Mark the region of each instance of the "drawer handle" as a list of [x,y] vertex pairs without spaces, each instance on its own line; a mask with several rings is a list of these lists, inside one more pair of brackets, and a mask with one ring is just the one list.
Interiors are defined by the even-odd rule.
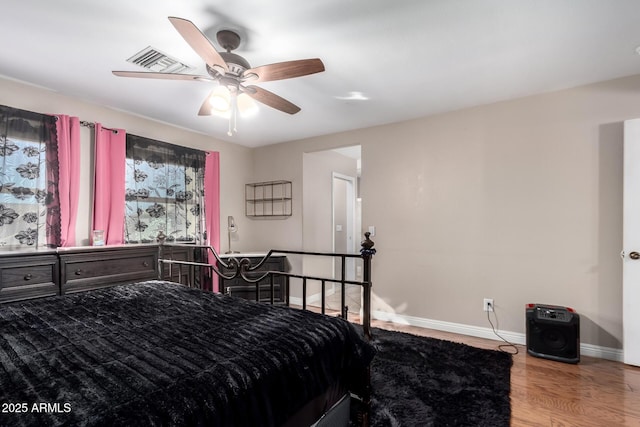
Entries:
[[146,261],[143,261],[142,265],[145,267],[149,267],[150,264]]
[[82,271],[81,269],[77,269],[76,271],[75,269],[75,275],[82,275]]
[[27,281],[32,279],[33,278],[32,274],[27,274],[23,277],[25,278],[23,279]]

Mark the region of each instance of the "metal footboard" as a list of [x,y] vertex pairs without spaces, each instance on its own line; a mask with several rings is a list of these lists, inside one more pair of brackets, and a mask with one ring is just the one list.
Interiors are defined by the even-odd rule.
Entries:
[[[167,272],[169,277],[173,277],[174,269],[178,270],[178,278],[189,277],[189,283],[183,283],[191,287],[213,290],[208,284],[214,276],[228,280],[240,277],[246,282],[256,284],[256,300],[260,300],[260,282],[268,278],[271,304],[275,303],[275,291],[274,278],[280,276],[285,278],[285,304],[290,306],[291,294],[291,279],[299,279],[302,287],[302,310],[308,310],[307,291],[310,282],[320,283],[321,289],[321,314],[327,314],[326,291],[327,284],[337,284],[340,289],[340,316],[347,319],[348,309],[346,302],[346,285],[356,285],[362,287],[362,325],[365,338],[369,340],[372,338],[371,323],[371,293],[372,289],[371,272],[371,260],[376,251],[373,247],[375,243],[369,239],[371,233],[367,232],[361,245],[360,254],[315,252],[284,250],[270,250],[257,264],[251,265],[250,259],[234,257],[232,253],[226,260],[219,256],[213,247],[206,245],[167,243],[159,238],[159,273],[161,278]],[[269,258],[275,255],[297,255],[317,257],[326,257],[341,260],[341,272],[339,278],[322,277],[282,271],[260,271]],[[362,259],[362,280],[348,280],[346,272],[346,259]],[[173,259],[173,249],[187,246],[199,255],[199,260],[189,261]],[[184,269],[189,269],[189,274],[183,275]]]
[[[256,300],[260,301],[261,287],[260,282],[268,278],[271,304],[275,303],[275,292],[274,277],[284,276],[285,305],[290,305],[291,279],[299,279],[302,287],[302,310],[308,310],[307,293],[309,282],[319,282],[321,286],[321,312],[326,315],[326,285],[331,283],[340,285],[340,316],[346,320],[349,312],[346,303],[346,285],[357,285],[362,287],[362,324],[364,337],[368,341],[372,340],[371,318],[371,295],[372,289],[371,260],[376,251],[373,247],[375,243],[369,239],[370,233],[366,232],[359,254],[311,252],[284,250],[271,250],[254,266],[248,258],[238,258],[231,255],[225,260],[220,257],[213,247],[206,245],[199,245],[167,243],[158,238],[159,244],[158,270],[160,279],[168,272],[168,277],[173,277],[174,269],[178,269],[178,278],[183,278],[184,269],[188,269],[189,283],[184,284],[192,287],[213,290],[212,281],[215,276],[228,280],[240,277],[247,282],[255,284]],[[272,255],[298,255],[339,259],[341,263],[340,278],[332,278],[278,271],[259,271]],[[363,410],[357,410],[360,426],[368,427],[370,419],[371,401],[371,366],[360,373],[363,388],[360,394],[350,396],[360,401]],[[346,272],[346,259],[362,258],[362,281],[348,280]],[[186,246],[191,247],[200,258],[193,261],[173,260],[173,248],[182,248]]]

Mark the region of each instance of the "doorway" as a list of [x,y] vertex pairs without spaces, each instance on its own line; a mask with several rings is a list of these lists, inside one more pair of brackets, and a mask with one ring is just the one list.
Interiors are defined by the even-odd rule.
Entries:
[[[332,213],[333,235],[333,252],[338,253],[356,253],[355,236],[356,214],[356,177],[333,172],[332,177]],[[347,258],[345,262],[345,279],[350,280],[355,280],[355,260],[351,258]],[[342,273],[342,266],[338,259],[334,259],[334,278],[340,278]]]
[[[334,149],[303,153],[303,192],[302,196],[303,250],[311,252],[337,252],[344,253],[357,252],[361,233],[361,212],[359,199],[360,173],[361,174],[360,145]],[[335,263],[333,257],[306,257],[302,256],[302,269],[304,274],[319,277],[339,278],[341,273],[341,263],[339,257]],[[339,287],[327,282],[328,309],[339,309]],[[308,303],[319,304],[321,293],[319,283],[309,283]],[[348,261],[345,265],[349,277],[358,279],[358,274],[361,268],[356,259]],[[359,310],[360,298],[346,302],[350,311]],[[349,287],[358,285],[348,285],[347,293],[351,292]]]

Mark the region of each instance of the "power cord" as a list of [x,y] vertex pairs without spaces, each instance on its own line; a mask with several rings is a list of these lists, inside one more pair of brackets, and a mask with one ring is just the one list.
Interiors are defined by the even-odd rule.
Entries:
[[[503,352],[515,355],[519,353],[518,347],[501,336],[496,330],[493,323],[490,318],[490,313],[493,312],[496,319],[496,324],[498,324],[498,318],[496,313],[495,308],[491,302],[487,302],[488,307],[491,309],[487,311],[487,319],[491,326],[493,333],[503,341],[507,344],[502,344],[498,346],[498,349]],[[509,347],[514,348],[515,352],[504,350]]]

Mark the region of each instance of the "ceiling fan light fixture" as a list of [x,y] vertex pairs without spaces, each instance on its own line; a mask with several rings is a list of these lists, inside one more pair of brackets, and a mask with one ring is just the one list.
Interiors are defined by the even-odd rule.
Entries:
[[238,94],[237,90],[221,85],[212,91],[206,102],[210,108],[205,109],[205,115],[213,115],[226,118],[229,125],[227,135],[232,136],[237,132],[236,124],[238,114],[244,117],[250,116],[256,113],[258,109],[257,103],[249,96],[243,93]]
[[249,117],[255,115],[258,111],[258,106],[256,102],[251,97],[246,94],[242,93],[237,96],[237,103],[238,111],[242,117]]
[[230,110],[231,106],[231,97],[229,92],[227,88],[223,86],[218,86],[211,94],[208,100],[209,104],[211,107],[212,114],[227,116]]

